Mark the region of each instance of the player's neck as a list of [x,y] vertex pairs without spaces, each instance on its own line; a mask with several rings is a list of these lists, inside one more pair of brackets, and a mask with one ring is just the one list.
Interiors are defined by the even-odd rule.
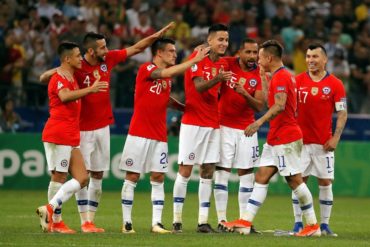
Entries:
[[154,57],[153,60],[153,62],[158,68],[163,69],[167,67],[167,66],[164,62],[160,61],[162,60],[156,57]]
[[60,67],[65,71],[68,71],[72,76],[74,73],[75,69],[73,67],[66,63],[62,63]]
[[326,75],[327,74],[326,70],[318,70],[316,71],[309,71],[309,75],[313,81],[317,82],[322,80]]
[[220,57],[219,54],[216,53],[211,50],[209,54],[209,59],[213,62],[217,61],[219,58]]
[[284,64],[283,63],[279,61],[279,62],[272,63],[270,66],[270,72],[273,74],[278,70],[283,67],[284,67]]
[[98,60],[87,53],[84,55],[84,58],[88,63],[89,64],[93,66],[98,64],[99,62]]

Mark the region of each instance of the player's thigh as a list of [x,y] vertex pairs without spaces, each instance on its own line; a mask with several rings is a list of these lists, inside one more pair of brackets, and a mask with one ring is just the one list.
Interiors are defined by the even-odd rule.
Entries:
[[242,169],[249,169],[254,168],[255,164],[259,157],[259,151],[257,133],[250,137],[246,137],[243,130],[238,136],[238,140],[236,146],[236,152],[235,159],[233,163],[233,168]]
[[44,143],[45,154],[48,166],[48,170],[50,171],[54,171],[54,170],[58,172],[68,173],[70,162],[71,156],[72,146],[63,145],[59,145],[52,143],[44,142],[43,145]]
[[312,162],[312,168],[311,173],[310,175],[323,179],[329,179],[333,180],[334,178],[335,162],[335,157],[334,152],[327,152],[324,150],[322,145],[316,145],[316,143],[313,147]]
[[277,164],[277,167],[280,175],[285,177],[295,175],[299,173],[302,173],[301,168],[300,162],[302,148],[303,144],[301,139],[299,140],[285,144],[273,146],[272,149],[275,164]]
[[191,165],[200,164],[204,163],[205,155],[207,149],[208,143],[212,133],[213,128],[207,128],[193,125],[181,124],[179,139],[179,145],[178,164]]
[[110,164],[110,131],[109,126],[107,126],[96,131],[95,150],[92,154],[90,163],[89,170],[94,171],[105,171],[109,170]]
[[301,156],[301,165],[302,177],[307,177],[311,175],[312,165],[313,164],[312,159],[312,145],[310,144],[305,144],[302,149]]
[[220,162],[216,165],[219,167],[227,168],[231,168],[233,163],[236,151],[237,138],[237,134],[233,131],[234,129],[223,126],[221,126],[220,129],[220,136],[221,140],[220,147]]
[[136,136],[128,135],[124,146],[119,166],[120,170],[128,171],[136,173],[143,173],[145,168],[145,164],[150,145],[148,139]]
[[145,170],[146,173],[150,172],[155,173],[164,173],[168,172],[168,146],[166,142],[162,142],[154,140],[150,140],[150,146],[147,158],[147,162]]
[[220,138],[220,129],[207,128],[205,131],[210,133],[209,137],[204,140],[206,145],[205,150],[202,154],[201,156],[204,156],[203,160],[202,161],[201,159],[199,164],[215,164],[220,162],[220,147],[221,143]]
[[92,158],[92,154],[94,153],[95,149],[95,140],[96,138],[95,133],[92,129],[92,131],[80,131],[80,150],[83,156],[87,170],[90,170]]

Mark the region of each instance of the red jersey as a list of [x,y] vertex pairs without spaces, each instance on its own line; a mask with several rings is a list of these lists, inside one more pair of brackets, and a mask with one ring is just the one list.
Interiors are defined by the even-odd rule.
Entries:
[[[87,95],[81,99],[82,101],[82,106],[80,120],[80,131],[86,131],[95,130],[114,123],[112,108],[110,100],[110,85],[107,90],[107,91]],[[121,50],[117,50],[109,51],[106,56],[105,61],[93,66],[88,63],[85,59],[82,62],[82,68],[74,73],[78,81],[80,88],[84,88],[90,86],[95,82],[96,78],[100,75],[100,81],[105,81],[110,84],[110,74],[113,67],[127,58],[127,53],[125,49]]]
[[235,57],[227,57],[226,60],[228,61],[230,70],[234,73],[231,80],[221,84],[221,91],[219,105],[219,110],[220,124],[227,127],[243,130],[250,124],[255,121],[254,115],[254,111],[248,104],[245,98],[233,90],[236,82],[237,82],[243,85],[245,89],[250,95],[254,96],[256,90],[262,90],[261,81],[259,73],[259,69],[257,66],[251,71],[243,71],[239,64],[239,58]]
[[324,144],[332,137],[332,115],[335,109],[340,110],[346,110],[346,96],[344,87],[342,82],[337,78],[335,76],[328,73],[321,81],[317,82],[313,81],[307,72],[304,72],[296,77],[298,92],[298,122],[302,130],[304,144]]
[[169,100],[172,82],[170,78],[159,79],[155,79],[150,78],[151,73],[158,68],[155,64],[148,62],[142,65],[141,65],[138,71],[136,79],[134,105],[134,112],[131,121],[129,131],[130,135],[142,137],[159,141],[167,142],[166,112]]
[[[218,96],[220,85],[219,83],[213,87],[201,93],[196,90],[193,80],[196,77],[200,77],[207,81],[213,79],[218,74],[220,69],[228,70],[228,62],[223,58],[219,58],[217,62],[213,62],[207,57],[201,61],[185,71],[185,76],[184,80],[185,86],[185,93],[186,101],[184,114],[182,118],[182,123],[192,125],[204,127],[219,128],[218,105]],[[191,60],[197,53],[193,53],[190,57]]]
[[81,105],[80,99],[63,103],[60,99],[58,95],[60,90],[66,88],[72,91],[79,88],[76,80],[70,82],[59,75],[60,74],[55,73],[51,78],[48,87],[49,107],[50,115],[45,125],[42,135],[42,141],[61,145],[76,146],[80,145],[80,135],[79,120]]
[[270,82],[268,94],[268,106],[270,107],[275,104],[275,94],[283,92],[287,94],[287,98],[284,111],[279,114],[273,119],[270,122],[270,129],[268,133],[267,140],[268,145],[276,145],[285,144],[293,142],[302,138],[302,133],[299,127],[296,116],[297,108],[297,92],[295,79],[288,71],[285,67],[281,67],[273,74]]

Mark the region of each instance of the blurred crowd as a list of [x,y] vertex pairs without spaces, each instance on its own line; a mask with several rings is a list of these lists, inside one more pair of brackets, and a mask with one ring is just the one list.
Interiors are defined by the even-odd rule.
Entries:
[[[270,39],[278,39],[284,44],[285,50],[284,64],[296,74],[306,70],[305,59],[305,47],[312,41],[320,41],[325,44],[328,54],[327,70],[341,79],[347,89],[349,109],[351,113],[370,113],[370,0],[336,0],[330,1],[316,0],[158,0],[40,0],[0,0],[0,97],[2,101],[11,97],[15,106],[43,107],[47,106],[47,86],[39,83],[39,75],[50,68],[58,66],[57,47],[62,40],[74,41],[81,44],[85,33],[89,31],[99,32],[106,35],[109,49],[117,49],[129,46],[159,29],[171,21],[175,21],[175,28],[165,35],[177,40],[178,63],[186,58],[195,46],[205,41],[209,26],[213,23],[224,23],[230,27],[230,44],[227,55],[235,55],[243,39],[247,37],[255,39],[260,42]],[[150,49],[148,49],[116,67],[112,77],[112,102],[114,107],[132,107],[136,71],[139,65],[151,59]],[[183,86],[181,76],[173,88],[173,95],[183,101]]]

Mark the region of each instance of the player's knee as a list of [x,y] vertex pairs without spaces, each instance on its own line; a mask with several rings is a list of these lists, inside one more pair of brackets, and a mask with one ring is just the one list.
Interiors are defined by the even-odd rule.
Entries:
[[101,179],[99,180],[103,179],[104,172],[102,171],[97,172],[95,171],[90,171],[90,175],[91,177],[97,179]]
[[137,183],[140,177],[140,174],[138,173],[128,172],[127,170],[125,180],[128,180],[132,182]]
[[239,169],[237,170],[238,176],[241,176],[253,173],[253,168],[249,168],[251,169]]
[[185,178],[189,178],[191,175],[192,170],[192,166],[190,165],[179,165],[179,169],[178,172],[181,176]]
[[159,183],[163,183],[164,181],[165,176],[164,173],[152,173],[151,176],[151,181]]
[[207,179],[211,179],[213,178],[213,174],[215,169],[215,166],[212,164],[204,164],[201,166],[200,173],[200,177],[203,178]]
[[64,184],[66,182],[68,174],[64,172],[62,172],[52,171],[51,177],[51,181],[60,183]]

